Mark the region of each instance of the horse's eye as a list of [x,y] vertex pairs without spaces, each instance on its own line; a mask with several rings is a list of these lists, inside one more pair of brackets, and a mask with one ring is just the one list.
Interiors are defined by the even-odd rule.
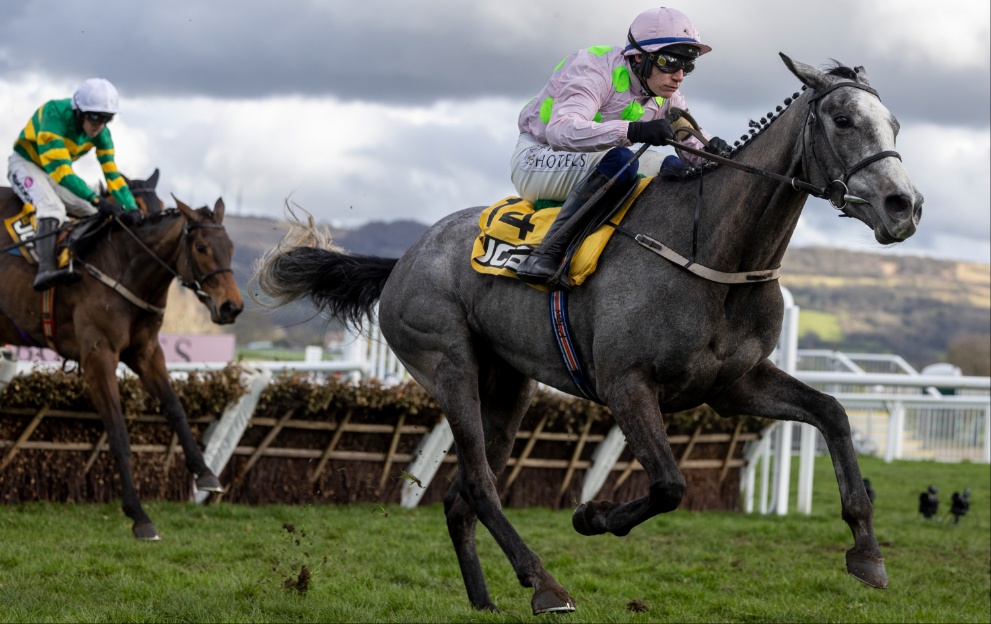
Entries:
[[207,247],[203,244],[198,242],[195,246],[197,252],[202,253],[206,253],[207,251]]
[[852,122],[848,116],[842,115],[838,115],[833,118],[835,123],[837,127],[842,128],[847,128],[852,126]]

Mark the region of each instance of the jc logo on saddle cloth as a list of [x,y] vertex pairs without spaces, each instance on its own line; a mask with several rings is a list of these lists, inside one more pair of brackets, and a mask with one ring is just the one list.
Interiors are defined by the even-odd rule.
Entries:
[[[482,211],[479,223],[481,231],[473,246],[471,258],[471,266],[480,273],[516,277],[515,269],[538,246],[560,211],[560,207],[551,207],[535,210],[533,203],[514,196],[509,196]],[[614,232],[613,227],[600,227],[581,243],[570,264],[568,275],[571,285],[578,286],[595,271],[599,256]],[[649,182],[651,178],[640,179],[637,189],[609,221],[614,224],[618,224],[634,201]],[[532,285],[541,290],[548,290],[542,285]]]
[[[24,204],[22,210],[17,214],[3,219],[4,225],[13,243],[24,243],[23,245],[13,248],[9,253],[22,256],[31,264],[37,264],[37,256],[34,247],[33,240],[37,232],[36,214],[34,206],[30,204]],[[70,251],[62,248],[58,257],[58,263],[60,268],[68,265]]]

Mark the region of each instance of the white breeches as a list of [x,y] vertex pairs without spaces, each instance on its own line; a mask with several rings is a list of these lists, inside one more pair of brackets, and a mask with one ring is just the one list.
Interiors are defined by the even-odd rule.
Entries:
[[[511,179],[520,197],[531,202],[538,200],[564,200],[575,186],[591,171],[596,167],[608,151],[592,152],[573,152],[553,150],[550,146],[538,143],[530,134],[521,134],[511,160]],[[656,175],[666,154],[648,149],[638,160],[640,173],[647,176]]]
[[15,152],[10,156],[8,163],[8,178],[13,189],[23,202],[34,205],[37,219],[56,218],[60,223],[66,219],[67,212],[76,217],[88,216],[97,213],[96,208],[91,203],[58,184],[39,166]]

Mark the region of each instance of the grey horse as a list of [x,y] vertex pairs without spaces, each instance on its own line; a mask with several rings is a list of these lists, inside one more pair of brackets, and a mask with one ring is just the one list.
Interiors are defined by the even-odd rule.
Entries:
[[[519,281],[475,272],[469,262],[481,208],[459,211],[434,224],[399,260],[353,255],[334,248],[320,229],[294,218],[286,240],[259,262],[255,276],[260,290],[275,306],[306,297],[331,316],[356,323],[378,303],[381,332],[409,372],[441,405],[454,434],[459,471],[444,499],[446,520],[471,605],[480,610],[494,610],[473,539],[478,520],[488,529],[509,560],[523,586],[533,588],[533,613],[573,611],[575,601],[527,546],[502,512],[495,481],[507,463],[519,425],[539,382],[578,396],[580,391],[561,362],[549,325],[547,295]],[[678,507],[686,487],[666,437],[663,415],[707,403],[725,418],[745,414],[812,424],[821,431],[829,448],[841,496],[843,517],[853,533],[854,546],[845,554],[848,572],[868,585],[884,589],[889,582],[872,524],[873,510],[864,487],[845,412],[834,398],[806,386],[768,361],[780,333],[784,299],[775,280],[733,284],[710,281],[648,252],[631,237],[614,233],[594,275],[569,294],[572,337],[594,391],[609,408],[649,479],[649,495],[626,503],[590,501],[575,509],[572,526],[582,535],[627,535],[637,524]],[[651,181],[621,223],[626,232],[644,234],[685,255],[691,251],[696,264],[724,273],[756,274],[779,267],[812,185],[829,188],[843,214],[868,224],[881,245],[905,240],[916,231],[923,202],[894,149],[898,123],[873,91],[863,68],[834,67],[825,72],[781,55],[787,67],[806,86],[732,155],[735,163],[798,178],[802,183],[788,185],[722,165],[708,167],[703,180]],[[704,200],[695,226],[698,195]]]

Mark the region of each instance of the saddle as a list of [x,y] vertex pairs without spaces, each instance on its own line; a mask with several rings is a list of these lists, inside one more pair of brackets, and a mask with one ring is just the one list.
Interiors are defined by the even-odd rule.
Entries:
[[[24,203],[9,187],[0,187],[0,216],[12,243],[4,248],[10,255],[20,255],[31,264],[37,264],[37,258],[32,241],[37,232],[36,214],[33,205]],[[78,220],[70,216],[67,222],[71,224],[58,235],[59,267],[64,267],[81,251],[80,246],[93,237],[88,236],[103,225],[103,220],[88,218]]]
[[[472,268],[480,273],[510,277],[516,279],[515,269],[540,243],[560,211],[560,206],[536,208],[533,203],[516,196],[509,196],[483,210],[479,218],[480,233],[473,245],[471,257]],[[634,201],[645,188],[652,178],[643,178],[605,225],[597,228],[580,241],[570,261],[568,276],[571,286],[579,286],[597,269],[598,259],[615,230],[609,224],[618,225]],[[547,291],[545,286],[531,284],[535,289]]]

